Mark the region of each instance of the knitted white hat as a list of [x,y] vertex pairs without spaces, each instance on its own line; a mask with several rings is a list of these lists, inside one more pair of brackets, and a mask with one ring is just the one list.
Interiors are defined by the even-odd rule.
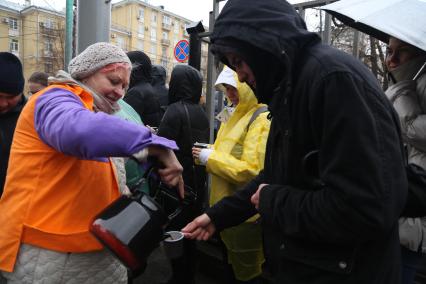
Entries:
[[68,68],[70,74],[72,78],[77,79],[82,79],[87,77],[91,75],[100,69],[109,64],[116,63],[128,63],[131,67],[131,63],[125,52],[120,48],[116,46],[109,43],[104,42],[100,42],[91,45],[88,47],[81,53],[70,61]]

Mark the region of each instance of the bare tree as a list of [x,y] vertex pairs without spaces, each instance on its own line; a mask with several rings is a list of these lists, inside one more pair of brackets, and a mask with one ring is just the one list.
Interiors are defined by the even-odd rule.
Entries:
[[[385,54],[384,50],[386,45],[373,37],[362,35],[360,38],[358,54],[359,58],[372,72],[385,90],[388,86],[388,82],[385,64]],[[334,18],[332,18],[331,35],[331,44],[337,48],[342,50],[353,55],[353,44],[354,39],[353,30],[347,26],[339,22]],[[321,27],[318,27],[319,31],[323,31]]]

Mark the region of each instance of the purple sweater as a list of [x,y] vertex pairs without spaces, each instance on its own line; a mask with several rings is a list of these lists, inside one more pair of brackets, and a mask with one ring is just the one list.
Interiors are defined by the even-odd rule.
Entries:
[[106,157],[120,157],[129,156],[151,145],[160,145],[175,150],[178,148],[175,142],[158,136],[151,133],[146,127],[129,122],[114,116],[99,112],[95,113],[85,108],[83,104],[77,96],[70,91],[59,88],[54,88],[46,92],[37,98],[35,105],[35,127],[38,134],[42,141],[62,153],[84,159],[103,161],[107,161]]

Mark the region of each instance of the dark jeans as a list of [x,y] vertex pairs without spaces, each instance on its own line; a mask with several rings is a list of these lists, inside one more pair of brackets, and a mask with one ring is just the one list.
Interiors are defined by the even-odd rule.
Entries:
[[401,263],[402,267],[401,272],[402,275],[401,284],[414,284],[414,281],[418,264],[420,262],[421,258],[421,253],[412,251],[402,246],[401,247]]
[[[182,257],[175,259],[170,260],[172,271],[172,277],[168,283],[179,284],[191,284],[195,283],[195,274],[197,270],[198,255],[197,253],[195,240],[184,239],[183,247],[183,253]],[[184,207],[180,214],[173,219],[167,227],[166,231],[170,230],[171,231],[175,230],[180,231],[186,224],[190,222],[196,217],[201,214],[201,205],[198,203],[192,205]],[[179,206],[179,204],[173,204],[173,200],[169,204],[165,204],[164,208],[169,214],[175,210],[176,206]]]
[[186,239],[184,241],[184,253],[182,257],[175,259],[171,259],[172,274],[172,278],[170,282],[176,284],[195,284],[195,275],[197,268],[197,254],[195,241]]
[[421,260],[418,264],[418,266],[415,278],[415,283],[418,284],[426,284],[426,254],[423,254]]

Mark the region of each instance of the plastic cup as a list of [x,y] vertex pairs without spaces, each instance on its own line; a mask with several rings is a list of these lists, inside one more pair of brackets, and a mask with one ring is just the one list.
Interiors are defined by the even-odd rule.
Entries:
[[168,231],[170,232],[166,232],[166,237],[163,241],[163,245],[166,255],[169,259],[173,259],[181,257],[183,254],[183,246],[184,236],[182,232],[178,231]]

